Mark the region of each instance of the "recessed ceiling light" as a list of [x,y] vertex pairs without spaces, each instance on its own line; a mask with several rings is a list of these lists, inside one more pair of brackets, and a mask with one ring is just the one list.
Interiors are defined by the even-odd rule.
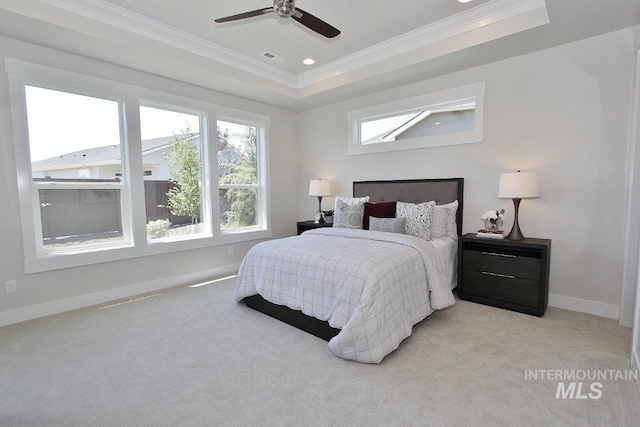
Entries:
[[315,62],[315,60],[311,58],[307,58],[303,60],[303,63],[306,65],[313,65]]
[[461,3],[467,3],[473,1],[471,0],[457,0]]

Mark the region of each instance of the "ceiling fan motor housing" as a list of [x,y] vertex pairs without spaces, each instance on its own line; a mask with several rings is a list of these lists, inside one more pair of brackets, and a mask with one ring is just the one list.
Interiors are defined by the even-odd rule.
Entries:
[[293,13],[295,9],[295,0],[274,0],[274,11],[281,17],[286,17],[284,18],[290,17]]

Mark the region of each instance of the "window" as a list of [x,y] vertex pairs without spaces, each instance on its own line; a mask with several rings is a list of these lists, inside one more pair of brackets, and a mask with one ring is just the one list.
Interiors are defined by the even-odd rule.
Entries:
[[264,116],[175,95],[5,58],[5,68],[9,77],[25,258],[25,272],[29,273],[270,237],[266,155],[269,118]]
[[130,241],[127,218],[123,214],[123,196],[126,191],[121,182],[111,178],[113,169],[121,169],[121,148],[118,105],[115,101],[26,85],[25,92],[27,110],[33,193],[38,210],[34,212],[40,226],[36,229],[38,251],[58,252],[107,245],[121,245]]
[[221,227],[225,232],[258,225],[259,202],[260,198],[258,180],[259,173],[258,166],[257,128],[253,126],[219,120],[217,128],[218,140],[218,169]]
[[348,154],[362,154],[477,142],[482,141],[484,83],[471,85],[420,96],[349,112],[349,141]]
[[200,122],[205,119],[201,116],[172,110],[140,106],[141,150],[145,177],[151,176],[151,169],[156,169],[156,174],[153,179],[147,177],[144,181],[146,221],[147,225],[147,239],[181,239],[201,235],[206,232],[203,222],[204,203],[202,179],[203,174],[202,141],[200,130]]

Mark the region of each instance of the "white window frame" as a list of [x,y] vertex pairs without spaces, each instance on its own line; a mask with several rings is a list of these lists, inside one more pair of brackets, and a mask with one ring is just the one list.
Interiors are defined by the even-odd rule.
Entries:
[[[199,149],[201,157],[202,167],[201,173],[202,179],[202,204],[201,221],[205,228],[202,233],[193,235],[181,236],[179,240],[175,238],[162,238],[149,240],[147,237],[147,243],[151,245],[195,239],[213,236],[214,230],[212,218],[213,213],[211,207],[212,201],[211,192],[208,190],[211,185],[211,180],[207,178],[212,172],[213,166],[217,169],[217,153],[215,157],[216,164],[211,166],[210,161],[211,157],[209,154],[211,144],[209,144],[208,118],[206,112],[159,102],[147,99],[139,99],[139,106],[192,115],[200,117],[200,145]],[[144,187],[144,168],[141,168],[141,174]],[[145,221],[146,219],[146,208],[145,210]]]
[[[38,257],[68,253],[76,253],[114,247],[130,246],[132,241],[132,227],[129,213],[129,189],[123,181],[98,183],[32,181],[31,198],[33,209],[33,231],[35,235],[35,252]],[[42,223],[39,193],[41,189],[66,189],[70,190],[81,189],[85,190],[98,189],[114,189],[120,191],[120,216],[123,229],[123,240],[116,242],[94,243],[75,248],[45,249],[43,244]],[[56,83],[43,83],[38,79],[24,78],[21,86],[29,86],[111,101],[118,103],[119,139],[122,163],[121,168],[124,162],[126,148],[124,131],[125,127],[123,110],[125,105],[119,100],[111,96],[91,90],[71,88],[67,85]],[[26,93],[23,102],[26,106]],[[31,169],[29,164],[29,173],[31,176]],[[29,147],[27,142],[26,147]]]
[[[356,155],[422,148],[481,142],[483,138],[483,123],[485,82],[481,82],[472,84],[373,106],[348,112],[349,135],[347,155]],[[385,142],[362,144],[360,131],[362,123],[366,122],[401,115],[466,101],[475,101],[474,126],[473,130]]]
[[[26,274],[146,256],[234,243],[271,237],[268,156],[269,117],[181,96],[10,58],[5,58],[5,70],[8,74],[17,174],[24,253],[24,266]],[[76,251],[41,251],[37,242],[42,242],[39,203],[34,206],[34,200],[38,199],[32,176],[28,133],[25,85],[33,85],[119,101],[121,111],[121,143],[124,180],[113,188],[121,188],[121,204],[123,211],[123,229],[127,218],[128,238],[125,244],[105,246],[85,247]],[[147,106],[151,103],[198,113],[201,117],[201,141],[209,140],[210,144],[203,143],[203,182],[205,206],[203,221],[211,226],[203,236],[173,241],[147,241],[139,108],[141,103]],[[217,135],[217,119],[249,124],[258,128],[260,217],[258,226],[223,234],[220,229],[217,169],[217,151],[209,146],[218,146],[209,136]],[[88,188],[79,183],[73,183],[74,187]]]
[[[221,230],[221,234],[230,234],[241,233],[257,229],[264,228],[267,221],[266,215],[264,215],[267,198],[265,196],[265,192],[260,184],[260,175],[267,166],[263,160],[264,156],[260,153],[261,147],[258,143],[258,166],[257,170],[258,178],[258,184],[219,184],[219,189],[231,189],[235,188],[242,189],[253,189],[257,190],[256,204],[257,216],[257,224],[252,226],[238,227],[229,229]],[[231,123],[255,127],[254,123],[221,116],[217,120]],[[258,127],[256,130],[256,136],[259,140],[265,137],[264,130]]]

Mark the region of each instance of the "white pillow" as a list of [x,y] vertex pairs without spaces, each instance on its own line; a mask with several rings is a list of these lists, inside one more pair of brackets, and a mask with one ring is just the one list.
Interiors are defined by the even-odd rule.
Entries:
[[336,207],[334,211],[334,216],[333,227],[336,228],[362,229],[363,225],[364,211],[364,202],[351,205],[346,204],[340,200],[336,200]]
[[434,208],[432,226],[432,238],[439,238],[443,237],[448,236],[447,225],[448,214],[449,210],[441,205],[435,205]]
[[456,220],[457,218],[457,212],[459,205],[457,200],[448,205],[453,205],[449,212],[447,220],[447,232],[449,237],[454,239],[458,239],[458,232]]
[[335,196],[335,205],[334,210],[338,211],[338,201],[340,201],[346,204],[347,205],[351,206],[358,203],[364,203],[369,202],[370,197],[368,196],[358,198],[342,196]]
[[433,201],[418,204],[399,202],[397,202],[396,209],[396,218],[405,218],[405,234],[410,235],[428,240],[432,240],[431,233],[431,226],[435,202]]
[[434,209],[432,225],[432,238],[448,237],[452,237],[449,230],[452,220],[454,238],[457,237],[457,230],[455,227],[456,214],[459,202],[455,201],[450,203],[441,205],[436,205]]

